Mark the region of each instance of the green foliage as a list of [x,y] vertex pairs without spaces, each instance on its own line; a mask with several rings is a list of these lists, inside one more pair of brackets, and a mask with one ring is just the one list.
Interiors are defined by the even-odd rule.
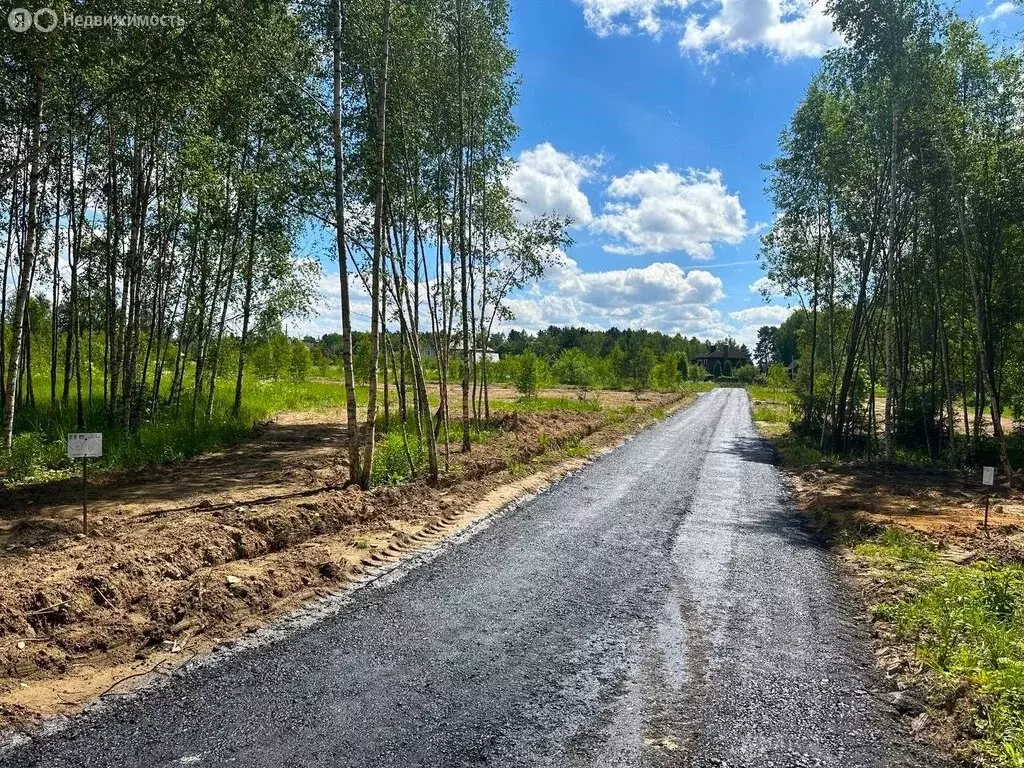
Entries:
[[[1024,277],[1024,180],[1018,170],[1024,157],[1024,62],[1016,46],[991,42],[977,24],[926,0],[898,4],[879,0],[833,0],[828,12],[847,45],[828,54],[780,140],[779,155],[772,164],[769,191],[776,211],[771,229],[762,239],[761,260],[771,283],[802,304],[778,329],[759,334],[758,363],[800,361],[795,385],[801,397],[801,429],[838,453],[893,459],[901,455],[924,455],[929,461],[974,459],[987,436],[963,424],[964,413],[1013,403],[1024,383],[1024,305],[1018,293]],[[885,418],[875,419],[871,395],[886,389]]]
[[519,357],[514,380],[514,384],[518,392],[525,398],[531,399],[536,397],[540,389],[545,376],[543,364],[531,350],[529,350]]
[[301,382],[306,381],[309,375],[312,362],[312,356],[308,347],[302,341],[296,341],[291,344],[288,365],[288,371],[289,379],[294,382]]
[[632,337],[628,347],[621,349],[621,354],[616,356],[616,371],[623,382],[628,384],[630,388],[637,392],[649,389],[657,360],[655,353],[651,347]]
[[[398,431],[390,431],[377,445],[374,456],[373,485],[396,485],[407,481],[413,477],[414,473],[422,471],[426,461],[425,452],[415,440],[411,441],[408,453],[402,434]],[[410,453],[413,458],[410,466]]]
[[938,676],[947,690],[961,689],[965,682],[979,709],[982,738],[979,749],[993,765],[1014,766],[1024,751],[1024,612],[1024,568],[983,562],[967,566],[950,565],[939,560],[931,543],[892,527],[874,540],[857,546],[857,553],[869,561],[880,564],[906,597],[874,607],[875,615],[892,622],[900,633],[917,644],[918,655]]
[[789,386],[790,380],[785,368],[780,363],[773,363],[770,367],[766,376],[766,383],[769,388],[781,389]]
[[552,371],[557,381],[561,384],[572,386],[587,390],[593,387],[597,379],[596,361],[581,350],[573,348],[562,352],[554,366]]
[[745,366],[742,366],[734,371],[733,376],[739,381],[745,384],[753,384],[759,377],[758,369],[752,365]]

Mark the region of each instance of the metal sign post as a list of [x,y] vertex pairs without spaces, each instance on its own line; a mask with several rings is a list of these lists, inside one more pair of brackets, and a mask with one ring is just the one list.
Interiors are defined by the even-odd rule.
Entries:
[[80,458],[82,462],[82,498],[83,520],[83,534],[87,536],[89,532],[88,519],[87,480],[87,462],[89,458],[97,458],[102,457],[102,433],[77,433],[68,435],[67,442],[67,455],[71,458]]
[[[983,467],[983,478],[982,482],[986,489],[990,488],[995,485],[995,467]],[[986,490],[986,500],[984,524],[984,530],[988,536],[989,513],[991,492]]]

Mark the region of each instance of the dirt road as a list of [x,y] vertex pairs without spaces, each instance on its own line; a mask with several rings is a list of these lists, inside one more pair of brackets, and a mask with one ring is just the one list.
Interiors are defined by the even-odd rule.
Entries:
[[3,766],[468,766],[937,766],[942,762],[909,743],[877,690],[871,655],[829,555],[794,516],[769,451],[754,433],[744,391],[718,390],[533,500],[507,512],[475,536],[397,579],[358,591],[339,613],[270,645],[232,654],[137,697],[127,697],[50,735],[0,753]]

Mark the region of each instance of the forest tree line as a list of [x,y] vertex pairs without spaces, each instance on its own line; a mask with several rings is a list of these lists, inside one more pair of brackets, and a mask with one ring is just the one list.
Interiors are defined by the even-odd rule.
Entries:
[[[439,448],[456,439],[469,451],[471,426],[488,415],[487,375],[469,350],[487,345],[495,324],[508,317],[504,298],[537,277],[557,249],[568,245],[563,219],[522,221],[506,186],[517,88],[505,0],[341,0],[309,4],[220,0],[176,6],[186,24],[174,28],[68,29],[3,36],[0,113],[0,236],[4,237],[0,291],[0,379],[3,449],[10,453],[17,425],[38,425],[44,417],[64,429],[104,429],[128,438],[143,426],[184,419],[194,430],[243,409],[252,356],[272,345],[285,319],[309,312],[318,294],[319,264],[310,251],[310,230],[318,230],[340,267],[341,365],[346,391],[350,481],[368,488],[372,478],[379,390],[391,373],[416,449],[426,452],[429,477],[437,479]],[[357,411],[352,294],[368,302],[368,403]],[[440,407],[432,408],[423,370],[423,338],[430,339],[440,378]],[[117,10],[101,0],[86,10],[101,14]],[[59,18],[73,7],[66,1],[52,5]]]
[[[714,342],[642,329],[599,329],[551,326],[534,334],[518,329],[490,333],[487,347],[477,347],[478,369],[486,370],[488,381],[515,384],[521,380],[534,380],[540,384],[563,385],[582,389],[673,390],[688,381],[703,381],[711,377],[722,378],[749,374],[751,380],[758,374],[754,368],[742,373],[739,366],[727,370],[709,371],[694,362],[696,358],[724,345],[748,353],[747,348],[730,337]],[[327,334],[319,338],[309,337],[305,339],[320,366],[341,361],[342,339],[341,334]],[[365,383],[369,356],[369,338],[356,332],[354,350],[356,379]],[[436,358],[428,353],[423,362],[428,379],[437,380],[440,373]],[[435,346],[427,333],[420,339],[420,346],[429,350]],[[523,364],[532,366],[532,374],[522,374]],[[526,394],[537,394],[531,386],[522,386]],[[456,358],[450,365],[457,367],[462,363]]]
[[985,41],[977,26],[925,0],[832,0],[827,7],[848,46],[828,54],[780,141],[780,155],[770,166],[770,194],[776,210],[774,226],[763,239],[762,261],[776,293],[787,296],[802,309],[791,321],[800,326],[802,342],[797,383],[802,402],[801,432],[825,451],[894,460],[900,450],[920,451],[958,464],[992,439],[1003,474],[1012,481],[1013,443],[1005,425],[1014,410],[1020,415],[1024,378],[1024,303],[1020,298],[1024,269],[1024,74],[1019,48],[1001,49]]

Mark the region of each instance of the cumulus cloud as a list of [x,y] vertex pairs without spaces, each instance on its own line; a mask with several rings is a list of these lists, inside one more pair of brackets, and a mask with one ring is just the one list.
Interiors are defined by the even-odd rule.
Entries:
[[763,276],[749,286],[749,292],[758,294],[767,298],[777,298],[785,296],[785,292],[782,287],[766,276]]
[[729,313],[731,318],[745,325],[761,326],[766,325],[780,325],[788,319],[793,312],[793,308],[770,305],[753,307]]
[[752,48],[763,48],[786,60],[803,56],[819,56],[842,43],[832,26],[832,20],[826,15],[821,3],[810,0],[722,0],[717,12],[703,19],[695,15],[687,19],[685,32],[679,44],[684,51],[694,51],[711,58],[721,51],[742,51]]
[[683,174],[674,171],[665,164],[652,169],[636,171],[612,180],[605,193],[610,200],[605,204],[603,213],[593,219],[592,230],[610,235],[618,241],[604,246],[607,252],[634,255],[682,251],[700,260],[713,257],[713,243],[739,244],[747,235],[746,213],[737,196],[728,191],[718,170],[700,171],[692,169]]
[[531,294],[518,296],[508,303],[515,317],[507,326],[536,331],[551,325],[572,325],[596,328],[644,328],[666,332],[712,337],[725,335],[731,332],[721,313],[711,306],[725,297],[721,279],[703,270],[686,271],[673,263],[654,263],[642,268],[588,272],[583,270],[571,259],[563,255],[561,263],[549,272],[542,284]]
[[[742,51],[754,48],[765,50],[785,60],[804,56],[817,57],[842,43],[824,9],[824,0],[708,0],[698,3],[687,0],[576,0],[581,5],[587,25],[600,36],[638,32],[657,37],[669,30],[680,35],[680,50],[711,59],[726,51]],[[700,11],[692,12],[694,6],[700,6]]]
[[[501,330],[516,328],[535,332],[551,325],[606,329],[610,327],[645,329],[715,340],[731,336],[753,348],[760,325],[779,325],[792,311],[779,307],[758,307],[730,312],[721,311],[716,305],[725,298],[724,284],[719,277],[700,269],[685,270],[676,264],[657,262],[641,267],[588,272],[563,253],[559,253],[557,263],[549,269],[541,283],[507,301],[515,318],[503,324]],[[339,275],[335,271],[318,275],[320,299],[314,316],[288,321],[288,332],[294,336],[316,336],[341,332]],[[370,301],[365,289],[356,278],[350,284],[353,307],[353,325],[358,330],[367,330],[369,323]]]
[[545,214],[568,217],[579,223],[588,223],[593,217],[588,197],[580,188],[581,183],[592,175],[599,160],[592,158],[578,158],[559,151],[548,141],[521,153],[506,182],[512,195],[519,200],[520,215],[523,220],[533,219]]
[[654,36],[659,34],[667,16],[686,8],[690,0],[575,0],[583,8],[584,18],[588,26],[601,37],[616,34],[628,34],[635,29]]

